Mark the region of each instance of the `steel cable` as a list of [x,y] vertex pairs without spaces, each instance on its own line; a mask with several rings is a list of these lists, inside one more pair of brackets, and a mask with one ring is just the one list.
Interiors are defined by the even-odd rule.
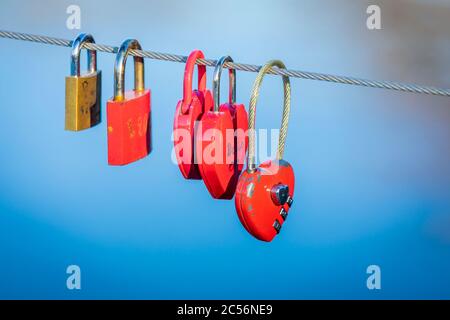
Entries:
[[[434,87],[388,81],[380,81],[319,73],[285,69],[271,68],[266,72],[269,74],[305,79],[352,85],[392,90],[415,93],[450,97],[450,89],[446,89]],[[0,38],[6,38],[41,43],[60,46],[70,47],[72,43],[70,40],[38,35],[0,30]],[[187,56],[163,53],[145,50],[131,50],[130,55],[159,60],[177,62],[183,63],[187,61]],[[231,68],[237,70],[251,72],[259,72],[261,66],[249,64],[245,64],[233,62],[226,62],[223,68]],[[82,46],[87,49],[110,53],[117,53],[118,47],[93,43],[86,43]],[[202,65],[214,67],[217,60],[205,59],[198,59],[196,63]]]

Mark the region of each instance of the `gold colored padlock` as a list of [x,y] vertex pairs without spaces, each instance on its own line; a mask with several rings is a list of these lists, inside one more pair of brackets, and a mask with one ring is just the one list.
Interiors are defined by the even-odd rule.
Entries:
[[89,68],[88,73],[80,74],[80,51],[84,42],[95,43],[93,37],[89,34],[82,33],[73,41],[71,59],[71,75],[66,77],[65,116],[65,129],[72,131],[80,131],[97,125],[101,120],[101,71],[97,71],[97,54],[95,50],[88,50],[87,57],[87,61]]

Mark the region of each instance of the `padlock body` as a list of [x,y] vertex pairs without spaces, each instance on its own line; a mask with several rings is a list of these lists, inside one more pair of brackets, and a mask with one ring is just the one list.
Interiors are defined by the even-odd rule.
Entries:
[[[219,112],[211,112],[205,113],[201,120],[202,138],[201,142],[196,144],[197,148],[197,158],[202,158],[199,168],[203,180],[212,197],[216,199],[223,199],[228,200],[233,198],[246,155],[248,144],[248,118],[247,113],[243,104],[235,104],[225,103],[219,106]],[[211,152],[207,150],[214,146],[215,155],[218,150],[222,159],[221,163],[209,163],[206,158]],[[207,134],[210,131],[220,133],[219,137],[215,137]]]
[[97,125],[101,120],[101,71],[78,76],[70,76],[66,77],[65,86],[66,90],[65,99],[65,129],[72,131],[80,131]]
[[[278,206],[273,200],[271,192],[274,186],[281,184],[287,186],[289,190],[289,196],[292,200],[294,196],[295,178],[293,168],[286,160],[270,160],[262,163],[254,172],[244,171],[239,179],[236,191],[235,204],[239,219],[249,233],[260,240],[270,242],[281,231],[273,226],[277,225],[281,228],[284,223],[290,208],[288,202]],[[283,218],[282,209],[284,210],[285,215]]]
[[205,112],[212,109],[213,105],[212,95],[210,90],[199,91],[194,89],[192,93],[192,98],[185,112],[182,109],[182,99],[177,104],[174,120],[173,129],[174,151],[180,171],[185,179],[190,179],[199,180],[201,177],[198,166],[198,160],[196,157],[195,146],[198,142],[196,135],[197,123]]
[[151,151],[151,95],[150,90],[139,92],[133,90],[126,92],[123,101],[115,101],[112,99],[107,102],[107,120],[108,142],[108,161],[109,165],[125,165],[138,160],[148,155]]
[[208,190],[214,199],[232,199],[232,193],[227,191],[234,186],[232,186],[235,169],[235,144],[233,119],[229,104],[220,105],[218,112],[212,111],[208,111],[202,116],[201,123],[201,127],[197,132],[202,135],[198,137],[196,146],[197,158],[201,160],[198,166],[202,178]]
[[228,190],[222,195],[221,199],[232,199],[235,194],[236,189],[239,178],[243,168],[246,157],[248,146],[248,115],[244,105],[242,104],[234,104],[229,107],[232,112],[233,122],[235,130],[235,155],[234,170],[234,174],[229,184]]

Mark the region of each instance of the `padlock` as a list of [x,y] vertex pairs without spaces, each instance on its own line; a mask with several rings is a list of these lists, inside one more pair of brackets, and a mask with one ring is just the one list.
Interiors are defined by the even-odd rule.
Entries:
[[107,111],[108,153],[108,161],[109,165],[124,165],[138,160],[148,155],[151,151],[151,94],[149,89],[145,89],[144,78],[144,61],[142,57],[134,56],[134,90],[125,92],[125,67],[128,54],[132,50],[142,50],[138,41],[133,39],[128,39],[123,42],[117,53],[114,70],[114,97],[107,102]]
[[236,73],[234,69],[229,69],[229,88],[228,103],[220,104],[220,78],[223,67],[226,62],[234,62],[230,56],[224,56],[217,61],[214,72],[213,83],[213,92],[214,106],[213,110],[204,113],[201,119],[201,130],[197,130],[197,134],[201,134],[196,145],[197,158],[201,157],[202,161],[199,164],[199,169],[203,180],[208,190],[213,197],[217,199],[231,199],[234,195],[238,178],[241,172],[249,139],[247,135],[248,125],[247,113],[243,104],[236,104]]
[[65,82],[65,130],[78,131],[92,127],[101,122],[101,71],[97,71],[97,65],[96,61],[97,54],[95,50],[88,50],[87,55],[87,60],[89,68],[87,73],[80,74],[80,52],[84,43],[95,43],[94,38],[89,34],[82,33],[72,42],[71,65],[71,71],[70,76],[66,77]]
[[195,136],[196,124],[200,119],[204,112],[211,110],[213,103],[211,91],[206,88],[206,67],[203,65],[198,65],[198,88],[192,91],[192,79],[195,65],[197,59],[204,59],[204,55],[202,51],[198,50],[193,50],[187,59],[184,73],[183,90],[183,98],[177,104],[174,119],[173,131],[174,149],[179,168],[185,179],[201,179],[195,152]]
[[284,93],[284,105],[276,159],[265,161],[257,167],[255,163],[255,119],[256,105],[259,94],[259,90],[264,76],[272,67],[285,68],[284,64],[278,60],[271,60],[261,68],[254,83],[249,110],[249,149],[247,159],[247,168],[240,177],[236,190],[235,201],[236,210],[241,222],[249,233],[260,240],[269,242],[279,233],[288,215],[289,210],[293,203],[295,180],[293,168],[283,157],[290,110],[290,84],[289,77],[283,75]]

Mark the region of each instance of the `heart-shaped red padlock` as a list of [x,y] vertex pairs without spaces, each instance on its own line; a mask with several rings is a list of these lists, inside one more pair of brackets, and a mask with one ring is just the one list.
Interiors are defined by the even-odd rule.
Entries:
[[252,172],[244,171],[240,178],[236,191],[236,207],[240,221],[248,231],[257,238],[264,241],[271,241],[279,231],[287,216],[289,209],[292,204],[295,184],[294,173],[292,167],[287,161],[281,160],[269,160],[260,164],[256,170]]
[[235,156],[234,167],[235,171],[234,172],[233,179],[230,183],[230,187],[224,195],[223,198],[226,199],[231,199],[234,195],[238,181],[240,175],[243,169],[244,164],[248,147],[248,115],[243,104],[233,104],[231,109],[235,131],[235,140],[234,138],[235,150],[234,154]]
[[208,190],[213,197],[217,199],[231,199],[234,194],[238,178],[242,170],[242,166],[245,155],[248,142],[247,134],[248,124],[247,114],[244,105],[240,104],[236,104],[236,77],[234,69],[229,69],[229,102],[220,105],[220,78],[223,67],[225,63],[234,61],[228,56],[224,56],[218,60],[214,71],[213,84],[214,110],[205,112],[201,119],[201,128],[197,133],[202,135],[196,138],[198,142],[196,146],[197,158],[202,160],[199,164],[199,170],[203,180]]
[[187,179],[201,179],[195,154],[195,138],[196,122],[199,121],[204,112],[210,110],[213,104],[211,91],[206,88],[206,68],[203,64],[198,66],[198,90],[192,90],[192,80],[195,64],[197,59],[204,59],[204,54],[199,50],[195,50],[189,56],[187,60],[184,74],[183,91],[183,99],[178,102],[175,113],[173,129],[174,150],[181,173]]
[[256,167],[255,162],[255,121],[256,105],[260,87],[265,74],[274,66],[285,69],[284,64],[278,60],[273,60],[264,65],[260,70],[254,83],[249,110],[249,148],[247,160],[247,170],[241,175],[236,189],[235,202],[236,209],[240,220],[248,232],[258,239],[264,241],[271,241],[279,232],[286,219],[293,200],[295,181],[293,168],[288,162],[282,159],[287,132],[290,107],[290,82],[288,76],[283,76],[284,92],[284,107],[277,154],[277,159],[266,161]]

